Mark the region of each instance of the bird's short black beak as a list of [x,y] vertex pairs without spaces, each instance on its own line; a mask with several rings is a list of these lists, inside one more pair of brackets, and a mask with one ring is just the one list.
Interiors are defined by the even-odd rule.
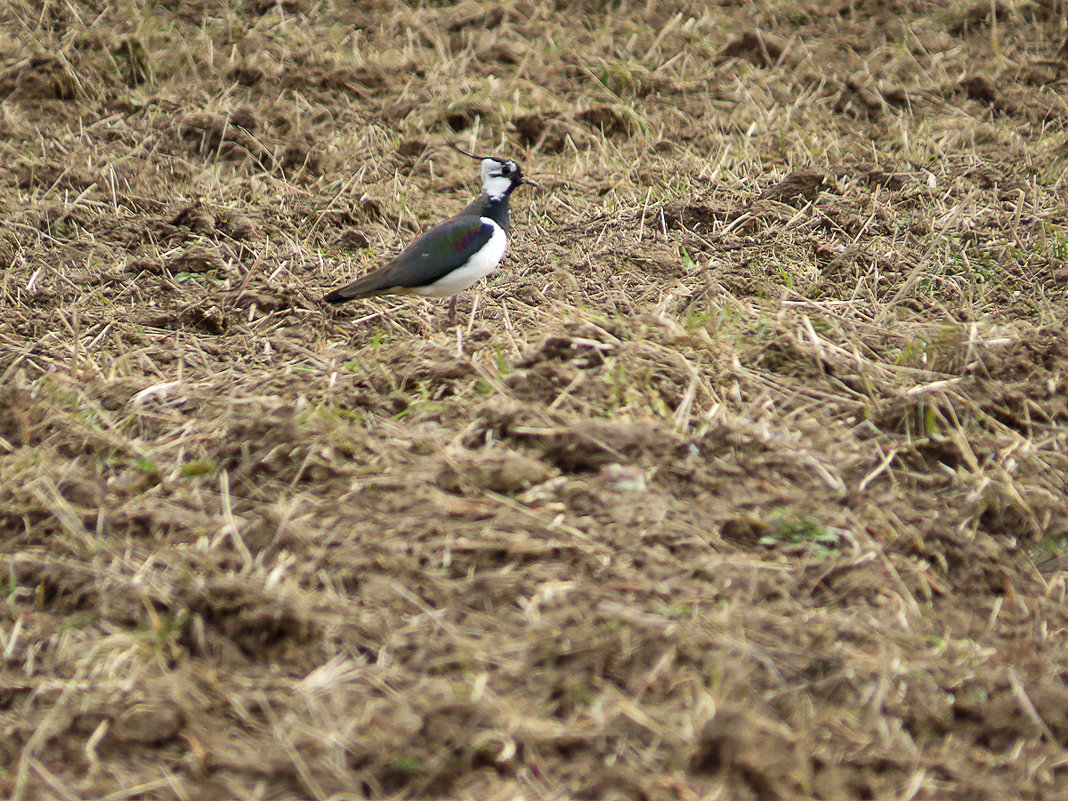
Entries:
[[527,185],[531,186],[535,188],[540,188],[540,184],[536,182],[528,177],[522,176],[519,182],[520,185]]

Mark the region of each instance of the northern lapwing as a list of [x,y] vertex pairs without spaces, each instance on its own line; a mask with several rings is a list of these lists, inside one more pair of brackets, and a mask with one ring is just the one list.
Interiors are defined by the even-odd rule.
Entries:
[[392,260],[373,272],[324,296],[326,302],[335,303],[387,294],[415,294],[431,297],[452,297],[449,309],[449,324],[455,321],[456,294],[493,273],[501,263],[507,247],[510,227],[509,199],[514,189],[523,184],[537,185],[523,176],[520,166],[515,161],[474,155],[453,147],[462,153],[481,162],[482,193],[457,215],[436,225],[423,234]]

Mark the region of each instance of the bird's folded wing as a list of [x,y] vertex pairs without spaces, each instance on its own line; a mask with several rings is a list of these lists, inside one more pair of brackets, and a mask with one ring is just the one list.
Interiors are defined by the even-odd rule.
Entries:
[[478,217],[465,215],[447,220],[435,226],[418,238],[406,249],[382,268],[328,294],[324,300],[334,303],[385,292],[422,287],[432,284],[462,266],[488,242],[494,233],[494,225]]

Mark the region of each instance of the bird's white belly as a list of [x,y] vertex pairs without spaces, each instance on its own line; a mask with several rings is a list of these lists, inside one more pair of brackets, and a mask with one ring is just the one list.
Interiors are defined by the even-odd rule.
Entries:
[[494,230],[486,245],[469,259],[467,263],[435,282],[412,290],[416,294],[433,297],[447,297],[458,293],[494,272],[500,263],[507,248],[507,235],[499,225],[487,217],[480,217],[482,223],[492,225]]

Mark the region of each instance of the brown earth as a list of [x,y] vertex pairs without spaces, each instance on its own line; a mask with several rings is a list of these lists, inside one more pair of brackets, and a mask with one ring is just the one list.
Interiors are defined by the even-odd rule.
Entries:
[[[779,799],[1063,799],[1068,797],[1068,401],[1068,197],[1068,8],[1064,1],[930,3],[907,0],[772,2],[353,4],[326,0],[15,2],[0,15],[0,797],[15,799]],[[389,297],[327,309],[321,294],[372,267],[432,221],[457,211],[477,190],[472,163],[444,145],[450,141],[516,158],[543,188],[516,195],[513,246],[499,275],[462,296],[459,328],[447,327],[443,302]]]

